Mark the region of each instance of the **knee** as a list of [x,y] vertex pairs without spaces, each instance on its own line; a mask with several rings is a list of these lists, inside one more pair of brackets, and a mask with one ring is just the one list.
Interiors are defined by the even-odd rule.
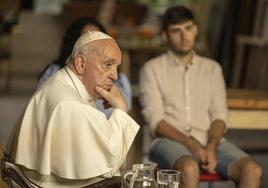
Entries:
[[247,159],[247,160],[243,166],[242,169],[242,174],[246,175],[247,177],[251,177],[255,179],[257,179],[261,178],[262,174],[262,167],[253,160],[251,159]]
[[183,156],[185,157],[181,157],[176,163],[176,167],[174,167],[178,170],[179,170],[186,176],[190,175],[191,176],[197,174],[195,175],[199,174],[199,167],[197,161],[193,159],[194,158],[187,156]]

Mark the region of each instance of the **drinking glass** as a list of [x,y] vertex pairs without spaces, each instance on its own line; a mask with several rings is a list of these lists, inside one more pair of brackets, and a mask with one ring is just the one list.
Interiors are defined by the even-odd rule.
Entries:
[[181,172],[179,171],[174,170],[170,170],[162,169],[164,170],[159,170],[157,173],[157,180],[158,188],[179,188]]

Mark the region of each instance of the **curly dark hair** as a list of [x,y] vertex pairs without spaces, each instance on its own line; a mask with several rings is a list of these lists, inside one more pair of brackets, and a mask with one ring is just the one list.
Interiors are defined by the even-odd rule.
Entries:
[[47,69],[51,64],[55,64],[61,67],[61,68],[65,66],[65,62],[67,58],[71,55],[75,42],[77,41],[80,36],[83,29],[86,25],[93,25],[97,27],[98,27],[101,32],[107,33],[106,30],[103,25],[94,18],[92,17],[86,16],[82,16],[75,20],[70,24],[66,30],[62,40],[60,50],[59,55],[52,63],[48,64],[40,74],[38,77],[39,80],[46,71]]

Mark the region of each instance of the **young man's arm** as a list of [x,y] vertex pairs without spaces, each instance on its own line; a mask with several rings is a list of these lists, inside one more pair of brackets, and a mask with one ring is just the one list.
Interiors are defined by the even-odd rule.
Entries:
[[221,68],[219,65],[215,63],[213,67],[211,77],[212,75],[211,82],[212,89],[211,98],[212,98],[210,107],[209,112],[211,123],[210,129],[208,133],[208,142],[206,150],[207,150],[207,164],[203,165],[202,167],[209,172],[214,172],[217,163],[216,154],[216,150],[220,141],[224,134],[225,128],[226,130],[227,113],[226,94],[226,89],[224,80]]
[[225,127],[225,123],[221,120],[216,120],[212,122],[211,127],[208,134],[208,144],[206,149],[207,151],[207,155],[206,164],[201,167],[209,172],[214,173],[217,163],[216,154],[216,150],[219,143],[224,134]]

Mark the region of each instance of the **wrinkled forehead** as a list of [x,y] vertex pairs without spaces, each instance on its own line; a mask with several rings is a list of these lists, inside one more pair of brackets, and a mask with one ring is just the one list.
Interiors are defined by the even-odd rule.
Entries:
[[99,57],[106,58],[112,58],[121,59],[121,51],[116,42],[112,39],[102,39],[104,40],[100,40],[94,41],[88,44],[92,50],[93,51],[95,51],[98,55]]

